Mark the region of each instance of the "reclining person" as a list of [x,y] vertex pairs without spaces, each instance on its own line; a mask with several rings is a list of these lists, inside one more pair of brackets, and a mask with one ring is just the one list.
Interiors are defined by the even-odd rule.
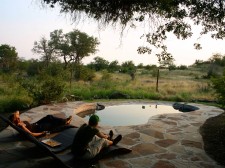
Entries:
[[109,136],[99,131],[97,128],[99,120],[99,117],[96,115],[92,115],[89,119],[88,126],[87,124],[83,124],[78,130],[74,138],[74,139],[71,150],[75,157],[83,160],[87,160],[92,159],[100,152],[102,148],[107,147],[111,145],[116,145],[122,138],[121,134],[120,136],[119,134],[113,141],[112,139],[113,133],[111,130],[111,135]]
[[56,117],[52,115],[48,115],[42,118],[38,121],[32,124],[27,121],[21,121],[20,118],[20,113],[18,110],[11,115],[9,116],[9,120],[16,125],[20,127],[27,132],[34,136],[41,136],[46,134],[46,131],[51,131],[58,127],[70,124],[70,123],[72,120],[72,116],[71,116],[66,119]]

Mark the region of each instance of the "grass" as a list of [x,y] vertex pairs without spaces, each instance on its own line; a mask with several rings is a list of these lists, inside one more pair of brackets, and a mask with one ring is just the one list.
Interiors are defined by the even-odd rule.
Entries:
[[12,112],[19,109],[24,110],[24,109],[28,109],[31,103],[32,103],[32,99],[28,96],[28,93],[19,86],[18,83],[17,84],[12,76],[0,76],[0,84],[1,82],[0,89],[0,113],[8,112]]
[[[110,74],[107,79],[102,79],[104,73],[100,72],[96,72],[96,76],[94,80],[90,82],[80,81],[73,81],[71,89],[69,82],[66,85],[63,95],[75,95],[76,100],[113,99],[145,99],[156,100],[193,102],[198,101],[215,101],[216,99],[213,91],[210,86],[210,81],[205,79],[200,78],[196,78],[196,76],[200,77],[205,75],[204,71],[195,68],[191,68],[187,70],[175,70],[171,71],[164,69],[160,70],[159,87],[159,92],[156,92],[156,77],[153,77],[154,75],[152,70],[149,71],[140,69],[136,72],[135,80],[131,80],[131,78],[128,74],[114,73]],[[16,77],[12,75],[6,75],[0,74],[0,103],[3,108],[0,112],[8,110],[7,106],[20,107],[16,104],[23,104],[20,106],[31,105],[32,103],[32,98],[28,96],[27,92],[16,83]]]
[[[163,70],[160,72],[159,85],[159,92],[156,92],[156,77],[151,77],[151,72],[148,74],[142,74],[139,70],[136,76],[135,80],[132,81],[129,75],[125,74],[115,73],[111,74],[111,78],[107,80],[101,80],[101,72],[98,72],[94,81],[90,82],[73,82],[73,86],[69,92],[84,99],[89,99],[89,100],[98,98],[103,99],[108,99],[114,92],[118,92],[127,96],[132,99],[145,99],[177,101],[205,101],[203,100],[211,101],[215,101],[216,98],[209,84],[209,80],[201,79],[196,79],[194,74],[205,75],[201,72],[197,72],[189,70],[179,70],[173,71]],[[190,76],[190,71],[192,73]]]

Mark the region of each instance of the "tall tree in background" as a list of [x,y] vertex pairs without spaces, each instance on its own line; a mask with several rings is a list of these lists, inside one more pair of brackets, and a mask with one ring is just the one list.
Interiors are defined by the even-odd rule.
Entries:
[[136,67],[134,63],[132,62],[134,61],[127,61],[122,63],[120,72],[129,74],[131,78],[131,80],[134,80],[135,78]]
[[6,44],[4,44],[0,46],[0,69],[6,72],[8,72],[16,68],[16,64],[18,60],[18,55],[16,51],[16,48]]
[[117,60],[113,60],[115,61],[110,62],[108,67],[108,71],[111,72],[113,72],[118,71],[120,66],[118,61]]
[[[40,0],[40,1],[49,5],[50,7],[59,6],[62,12],[69,13],[75,20],[80,18],[80,16],[87,16],[107,25],[115,24],[114,25],[120,24],[123,28],[127,26],[135,27],[141,23],[145,23],[145,25],[149,25],[149,32],[145,34],[141,37],[145,37],[148,45],[139,47],[138,53],[142,54],[147,52],[151,54],[152,48],[158,48],[157,56],[159,60],[164,59],[170,59],[172,55],[167,52],[167,48],[164,42],[167,38],[168,33],[172,33],[179,39],[186,39],[192,36],[193,33],[192,28],[192,24],[196,25],[200,25],[201,31],[199,35],[210,34],[212,38],[219,39],[225,39],[225,1],[223,0],[172,0],[96,0],[46,0]],[[201,49],[201,45],[195,42],[194,47],[197,49]]]
[[54,49],[50,42],[44,37],[42,37],[39,41],[35,41],[34,44],[34,46],[32,50],[33,52],[41,55],[41,59],[45,64],[46,67],[48,67],[51,61],[53,61],[55,59],[54,54]]
[[70,46],[68,41],[65,37],[65,35],[64,35],[62,30],[61,29],[59,30],[54,30],[54,31],[50,33],[50,39],[49,43],[53,46],[54,46],[54,51],[56,55],[58,58],[62,58],[64,62],[65,66],[63,67],[67,68],[69,64],[72,60],[71,55],[70,57],[71,53]]
[[97,50],[96,48],[99,43],[97,39],[98,38],[96,38],[89,36],[85,33],[78,30],[75,30],[66,34],[67,41],[69,42],[70,47],[71,55],[73,55],[74,59],[76,64],[80,64],[82,59],[85,57],[90,56],[90,54],[94,54]]
[[65,68],[69,68],[71,72],[71,78],[72,80],[73,72],[74,70],[76,65],[79,65],[76,67],[80,67],[81,62],[84,57],[90,56],[90,54],[94,54],[97,50],[97,47],[99,43],[97,39],[93,37],[88,35],[85,33],[78,30],[74,30],[68,33],[64,34],[62,30],[54,30],[54,31],[50,33],[50,38],[48,41],[46,38],[42,37],[40,41],[35,41],[34,43],[33,52],[40,54],[41,54],[41,58],[48,68],[50,62],[54,61],[58,59],[62,58],[64,62]]
[[106,69],[104,70],[108,69],[109,63],[109,62],[101,57],[98,56],[93,59],[95,60],[88,65],[91,66],[97,71],[103,70]]
[[67,67],[69,63],[73,62],[77,64],[80,64],[82,59],[85,57],[90,56],[90,54],[94,54],[97,50],[97,47],[99,43],[97,39],[93,37],[88,35],[85,33],[78,30],[74,30],[68,33],[64,34],[62,30],[56,30],[50,33],[50,40],[49,45],[50,43],[52,47],[53,46],[55,53],[58,57],[62,57],[64,61],[66,67]]
[[89,56],[97,51],[97,47],[99,43],[97,39],[93,37],[88,35],[85,33],[78,30],[74,30],[68,33],[64,34],[63,34],[62,30],[54,30],[50,35],[51,38],[50,43],[54,46],[56,53],[59,57],[63,57],[64,62],[65,64],[65,68],[69,68],[71,73],[70,82],[71,84],[74,73],[73,75],[74,69],[76,72],[76,76],[80,76],[80,65],[83,58]]

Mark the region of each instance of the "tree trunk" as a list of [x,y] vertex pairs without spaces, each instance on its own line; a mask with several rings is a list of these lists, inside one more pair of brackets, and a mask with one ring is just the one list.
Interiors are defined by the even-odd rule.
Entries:
[[158,67],[157,75],[156,88],[156,92],[159,92],[158,87],[159,74],[159,69]]
[[[73,68],[71,67],[71,69],[70,72],[71,74],[70,74],[70,91],[72,87],[72,79],[73,79]],[[72,65],[71,65],[72,66]]]

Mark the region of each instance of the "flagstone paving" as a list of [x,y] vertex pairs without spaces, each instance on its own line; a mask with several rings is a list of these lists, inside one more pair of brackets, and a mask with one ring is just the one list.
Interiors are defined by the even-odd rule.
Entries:
[[[101,160],[97,166],[101,168],[215,168],[222,168],[223,166],[219,165],[206,154],[204,150],[204,145],[199,130],[200,126],[209,118],[217,115],[225,111],[215,107],[189,103],[192,105],[199,107],[199,110],[191,112],[171,114],[166,114],[154,116],[149,119],[147,123],[142,125],[120,126],[111,127],[111,126],[100,125],[100,129],[107,132],[111,129],[117,134],[122,134],[123,138],[119,145],[132,149],[131,153]],[[21,139],[21,137],[16,136],[17,132],[10,127],[8,127],[0,133],[0,168],[27,167],[42,167],[53,160],[48,157],[44,157],[39,150],[39,154],[36,148],[32,148],[32,144]],[[22,120],[26,120],[33,122],[48,114],[55,114],[60,113],[66,116],[73,115],[72,125],[79,126],[85,122],[85,120],[76,114],[89,110],[94,110],[96,107],[96,103],[76,102],[66,102],[68,103],[55,104],[42,106],[31,109],[21,115]],[[97,102],[106,106],[121,104],[146,103],[155,103],[151,101],[113,101],[111,102]],[[161,102],[161,104],[171,105],[173,103],[165,102]],[[50,164],[46,167],[58,167]]]

